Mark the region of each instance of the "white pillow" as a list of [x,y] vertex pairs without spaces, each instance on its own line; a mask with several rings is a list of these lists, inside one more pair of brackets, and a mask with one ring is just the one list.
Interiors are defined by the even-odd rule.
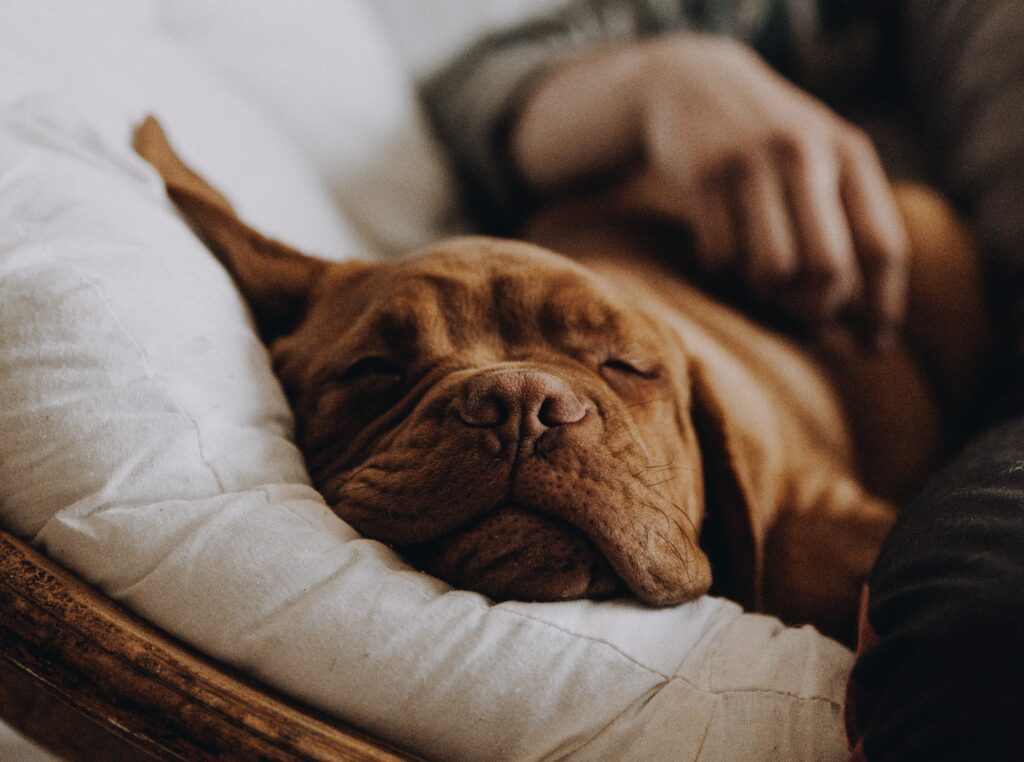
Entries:
[[[846,759],[840,704],[851,654],[809,628],[791,629],[712,597],[672,609],[652,610],[627,602],[497,605],[411,570],[384,545],[361,538],[330,512],[312,487],[290,435],[291,417],[248,316],[228,277],[172,209],[155,174],[130,149],[129,134],[142,110],[155,108],[181,152],[217,181],[250,219],[294,242],[341,254],[351,242],[298,152],[263,116],[180,51],[161,43],[133,3],[108,3],[103,26],[51,12],[53,4],[3,4],[0,55],[16,76],[0,88],[0,522],[170,633],[292,695],[418,753],[445,759],[532,759],[563,755],[599,759]],[[63,79],[43,58],[74,47],[66,55],[69,69],[96,45],[115,61],[97,68],[95,87],[83,71]],[[274,165],[281,185],[246,167],[246,160]],[[170,75],[153,87],[170,70],[189,74],[176,91]]]
[[448,231],[463,228],[454,182],[422,115],[410,77],[374,13],[375,4],[358,0],[249,0],[245,2],[178,0],[160,4],[158,24],[163,35],[176,41],[217,70],[250,99],[265,107],[312,159],[333,198],[369,246],[381,254],[402,254],[431,242]]
[[271,234],[304,249],[335,257],[367,252],[357,235],[339,214],[309,158],[268,115],[264,108],[242,98],[192,55],[167,41],[154,21],[158,4],[141,0],[92,0],[87,6],[73,0],[1,0],[0,13],[0,108],[13,109],[25,98],[36,103],[23,109],[44,118],[56,118],[79,106],[57,105],[52,116],[43,116],[47,98],[54,101],[71,98],[88,109],[119,114],[127,141],[133,124],[148,112],[155,113],[175,138],[181,150],[213,183],[229,192],[241,214]]
[[399,0],[374,0],[372,6],[397,44],[403,61],[415,79],[425,79],[436,73],[441,67],[478,39],[491,32],[548,14],[565,5],[565,0],[432,0],[428,3]]

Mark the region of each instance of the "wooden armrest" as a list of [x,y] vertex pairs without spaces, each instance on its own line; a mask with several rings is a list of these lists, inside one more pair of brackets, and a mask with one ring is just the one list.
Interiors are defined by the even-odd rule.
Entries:
[[415,758],[286,698],[179,643],[128,612],[10,534],[0,531],[0,655],[44,684],[52,692],[86,716],[142,750],[159,757],[193,760],[224,759],[406,760]]

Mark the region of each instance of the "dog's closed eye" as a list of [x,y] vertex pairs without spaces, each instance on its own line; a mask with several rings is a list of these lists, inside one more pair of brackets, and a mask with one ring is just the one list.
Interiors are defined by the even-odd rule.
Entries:
[[339,375],[335,377],[334,382],[342,384],[365,380],[374,380],[384,382],[394,382],[400,380],[404,374],[404,369],[391,360],[380,356],[368,356],[357,359],[352,363]]
[[657,380],[660,376],[660,370],[655,364],[638,361],[632,361],[613,356],[601,363],[600,368],[603,374],[614,373],[649,380]]

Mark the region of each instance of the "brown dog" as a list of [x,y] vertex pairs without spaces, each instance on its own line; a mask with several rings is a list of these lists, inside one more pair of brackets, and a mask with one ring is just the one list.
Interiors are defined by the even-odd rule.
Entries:
[[[969,386],[953,357],[976,358],[981,328],[976,286],[968,240],[942,204],[918,193],[902,197],[922,268],[964,270],[955,300],[935,288],[912,296],[914,314],[941,313],[918,355],[903,349],[883,358],[870,358],[841,330],[826,339],[817,358],[711,299],[650,258],[650,242],[592,210],[562,209],[541,220],[534,233],[574,256],[572,260],[532,244],[478,237],[449,240],[400,261],[331,263],[300,254],[242,225],[226,200],[180,162],[153,119],[136,134],[136,149],[161,172],[172,198],[232,274],[252,309],[295,413],[298,440],[315,484],[336,513],[367,536],[392,544],[420,566],[452,583],[500,598],[548,600],[630,593],[652,605],[686,602],[713,588],[751,607],[848,635],[860,585],[895,514],[890,504],[868,493],[857,476],[857,446],[875,462],[879,485],[894,494],[916,480],[940,447],[942,414],[935,379],[944,380],[945,399]],[[939,242],[922,241],[937,223],[943,226]]]

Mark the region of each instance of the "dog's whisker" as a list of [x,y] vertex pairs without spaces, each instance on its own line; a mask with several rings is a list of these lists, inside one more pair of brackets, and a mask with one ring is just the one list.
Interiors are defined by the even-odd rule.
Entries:
[[685,465],[676,466],[669,464],[661,464],[663,465],[649,466],[645,466],[643,470],[645,471],[666,470],[678,469],[687,470],[693,470],[693,467]]
[[671,550],[679,562],[681,568],[686,577],[688,582],[692,584],[692,571],[689,565],[685,560],[674,543],[669,540],[664,534],[658,533],[659,536]]
[[699,551],[697,538],[699,537],[699,530],[689,515],[673,502],[671,502],[672,507],[683,517],[692,530],[692,537],[683,530],[682,526],[677,523],[677,525],[687,542],[692,546],[695,551]]
[[651,472],[658,472],[656,473],[650,473],[651,476],[657,476],[661,474],[677,471],[683,473],[696,473],[698,469],[694,467],[682,465],[680,466],[662,466],[645,468],[642,473]]
[[677,456],[677,452],[673,452],[671,459],[667,463],[659,465],[649,465],[644,468],[646,469],[656,469],[665,468],[670,466],[674,464]]
[[665,484],[674,480],[678,478],[684,474],[678,473],[660,481],[648,484],[643,485],[648,488],[653,488]]
[[665,521],[666,527],[670,527],[674,524],[672,521],[664,510],[653,504],[647,503],[640,503],[643,505],[656,511],[662,515]]

